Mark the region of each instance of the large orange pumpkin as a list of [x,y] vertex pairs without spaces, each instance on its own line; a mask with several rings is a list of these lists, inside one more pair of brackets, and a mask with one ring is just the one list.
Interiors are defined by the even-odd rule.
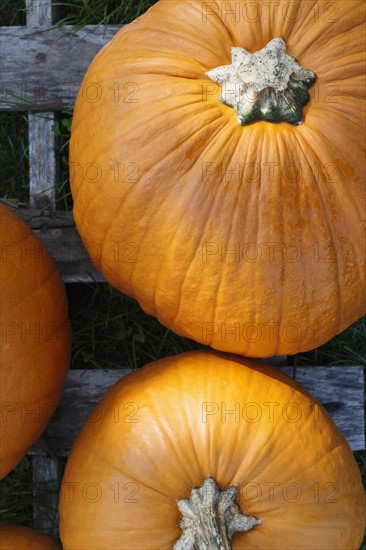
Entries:
[[0,399],[1,410],[0,431],[0,479],[4,477],[21,459],[32,444],[41,434],[54,410],[60,396],[69,364],[70,348],[70,330],[65,290],[59,274],[53,261],[45,247],[24,222],[3,205],[0,205],[1,228],[0,232],[1,252],[0,296],[1,336]]
[[49,537],[35,531],[29,528],[18,525],[0,524],[0,546],[1,550],[61,550],[61,547],[57,541]]
[[[231,544],[233,549],[290,550],[359,550],[365,527],[365,498],[359,470],[347,443],[323,408],[295,381],[257,360],[241,359],[217,353],[191,352],[183,355],[159,360],[124,378],[110,389],[87,421],[74,445],[67,463],[60,496],[60,533],[64,549],[155,550],[191,548],[231,548],[213,544],[184,546],[178,524],[182,513],[181,524],[185,532],[185,543],[191,538],[190,527],[203,528],[204,521],[209,515],[221,538],[226,534],[213,519],[224,512],[223,522],[249,529],[234,536]],[[215,483],[222,491],[219,496]],[[236,531],[228,529],[230,536]]]
[[[355,321],[366,312],[365,247],[362,224],[365,220],[364,181],[364,40],[365,4],[363,0],[254,2],[186,0],[161,0],[134,22],[124,27],[92,62],[80,90],[75,107],[70,152],[72,189],[76,224],[93,261],[112,285],[137,299],[144,310],[176,332],[220,350],[261,357],[299,352],[319,346]],[[286,73],[284,48],[302,67]],[[266,80],[269,87],[259,88]]]

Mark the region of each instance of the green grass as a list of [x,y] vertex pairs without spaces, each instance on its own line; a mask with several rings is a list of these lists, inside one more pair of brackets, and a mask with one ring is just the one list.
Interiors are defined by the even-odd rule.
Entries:
[[0,160],[1,174],[0,183],[1,197],[9,199],[17,198],[23,205],[27,205],[29,200],[29,169],[28,146],[28,127],[27,114],[16,112],[0,112]]
[[31,526],[33,511],[34,486],[32,478],[32,460],[26,456],[10,474],[0,482],[0,516],[2,522],[11,523],[18,523]]
[[308,352],[299,354],[295,356],[289,357],[289,364],[298,365],[335,365],[333,366],[360,365],[366,367],[366,318],[361,318],[360,320],[325,344],[320,347]]
[[[145,314],[136,302],[106,284],[72,284],[67,287],[73,331],[73,346],[74,350],[72,368],[117,368],[121,366],[136,369],[157,358],[205,347],[192,341],[178,336],[161,325],[156,319]],[[364,318],[359,321],[321,347],[308,352],[288,357],[288,363],[297,367],[311,365],[366,365],[366,322]]]
[[26,21],[25,0],[0,0],[0,26],[4,26],[25,25]]
[[56,189],[56,198],[57,202],[56,207],[59,210],[68,210],[72,209],[72,199],[69,178],[69,163],[68,165],[70,133],[73,109],[69,109],[55,113],[55,120],[53,129],[56,139],[56,163],[58,174]]
[[178,336],[161,325],[156,319],[146,315],[135,301],[115,290],[107,284],[71,284],[67,289],[70,307],[70,314],[73,330],[73,345],[72,368],[96,368],[101,369],[126,367],[134,370],[143,366],[149,362],[168,355],[173,355],[201,347],[196,343]]
[[[97,24],[103,25],[129,23],[147,10],[151,6],[158,0],[70,0],[69,2],[61,1],[53,3],[54,24],[61,25],[74,25],[79,28],[86,25]],[[0,0],[0,26],[21,25],[26,25],[26,11],[25,0]]]
[[74,25],[80,27],[90,24],[99,24],[103,25],[110,24],[114,24],[129,23],[147,10],[151,6],[158,0],[110,0],[106,2],[105,0],[74,0],[69,2],[56,2],[58,24]]
[[[113,289],[108,284],[74,284],[67,286],[71,321],[73,330],[71,368],[85,369],[93,368],[98,369],[128,367],[134,369],[139,368],[148,362],[165,356],[203,347],[196,343],[175,335],[143,312],[136,302]],[[2,172],[0,194],[7,202],[14,198],[24,206],[28,206],[28,137],[27,114],[15,112],[1,113],[0,115],[0,163]],[[156,0],[118,0],[114,1],[96,0],[78,0],[70,2],[58,2],[56,25],[75,25],[79,27],[89,24],[117,24],[131,21],[153,4]],[[366,320],[362,319],[322,347],[289,358],[289,363],[297,368],[303,365],[366,365]],[[48,490],[34,484],[32,478],[31,459],[26,457],[0,484],[0,503],[1,521],[14,522],[31,525],[34,497]],[[72,110],[56,113],[54,128],[57,144],[58,185],[57,189],[58,209],[72,209],[72,201],[68,178],[68,148]],[[0,25],[25,25],[25,2],[17,0],[0,0]],[[365,453],[355,453],[366,487],[366,462]]]

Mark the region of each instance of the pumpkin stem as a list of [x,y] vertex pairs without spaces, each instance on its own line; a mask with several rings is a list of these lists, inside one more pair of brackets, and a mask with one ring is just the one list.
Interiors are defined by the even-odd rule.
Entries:
[[270,41],[263,49],[252,54],[243,48],[235,47],[231,48],[232,64],[215,68],[205,73],[211,80],[222,87],[222,91],[220,99],[223,103],[234,108],[238,118],[238,124],[245,125],[256,120],[260,120],[272,122],[288,122],[295,125],[302,124],[302,106],[308,102],[310,97],[307,89],[315,82],[316,74],[300,66],[296,59],[286,53],[286,44],[281,36]]
[[183,516],[180,520],[179,525],[182,530],[182,535],[174,546],[174,550],[230,550],[232,540],[236,532],[246,532],[262,522],[254,516],[241,514],[241,510],[235,502],[235,498],[237,494],[237,487],[231,486],[221,491],[214,479],[208,477],[200,487],[193,487],[189,499],[183,499],[177,500],[178,507]]

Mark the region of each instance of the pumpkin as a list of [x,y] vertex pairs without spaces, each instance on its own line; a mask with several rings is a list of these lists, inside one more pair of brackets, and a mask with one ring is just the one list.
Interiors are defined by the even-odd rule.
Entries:
[[61,547],[56,540],[35,531],[29,528],[18,525],[0,524],[0,546],[2,550],[61,550]]
[[[214,352],[197,351],[159,360],[123,378],[110,389],[86,422],[72,448],[63,479],[60,497],[60,535],[64,549],[159,549],[228,548],[241,549],[282,550],[359,549],[365,526],[365,498],[359,470],[347,443],[325,410],[296,381],[258,360],[239,358]],[[206,537],[206,547],[202,541],[202,536]]]
[[366,312],[366,268],[363,226],[365,220],[364,191],[364,45],[362,38],[365,17],[364,0],[330,2],[306,1],[255,2],[183,0],[161,0],[135,21],[123,27],[92,61],[78,94],[74,112],[70,150],[70,174],[76,225],[93,262],[114,287],[138,300],[143,310],[177,333],[222,351],[257,357],[296,353],[317,347],[348,327]]
[[43,431],[58,402],[68,368],[70,352],[70,330],[65,289],[52,259],[42,243],[22,220],[4,205],[0,205],[1,274],[0,279],[1,340],[0,395],[1,412],[0,433],[0,478],[4,477],[21,459],[32,444],[36,441]]

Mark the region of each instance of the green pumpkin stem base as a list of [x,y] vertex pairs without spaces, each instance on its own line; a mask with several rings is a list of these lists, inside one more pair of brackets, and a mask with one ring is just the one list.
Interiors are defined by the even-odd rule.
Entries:
[[235,109],[237,116],[238,124],[245,125],[255,121],[282,122],[298,125],[302,123],[302,108],[310,99],[308,88],[314,83],[316,76],[313,72],[301,67],[294,57],[287,54],[285,41],[281,36],[272,40],[260,51],[251,53],[242,48],[236,47],[231,48],[232,64],[218,67],[205,73],[212,81],[221,86],[221,102]]

